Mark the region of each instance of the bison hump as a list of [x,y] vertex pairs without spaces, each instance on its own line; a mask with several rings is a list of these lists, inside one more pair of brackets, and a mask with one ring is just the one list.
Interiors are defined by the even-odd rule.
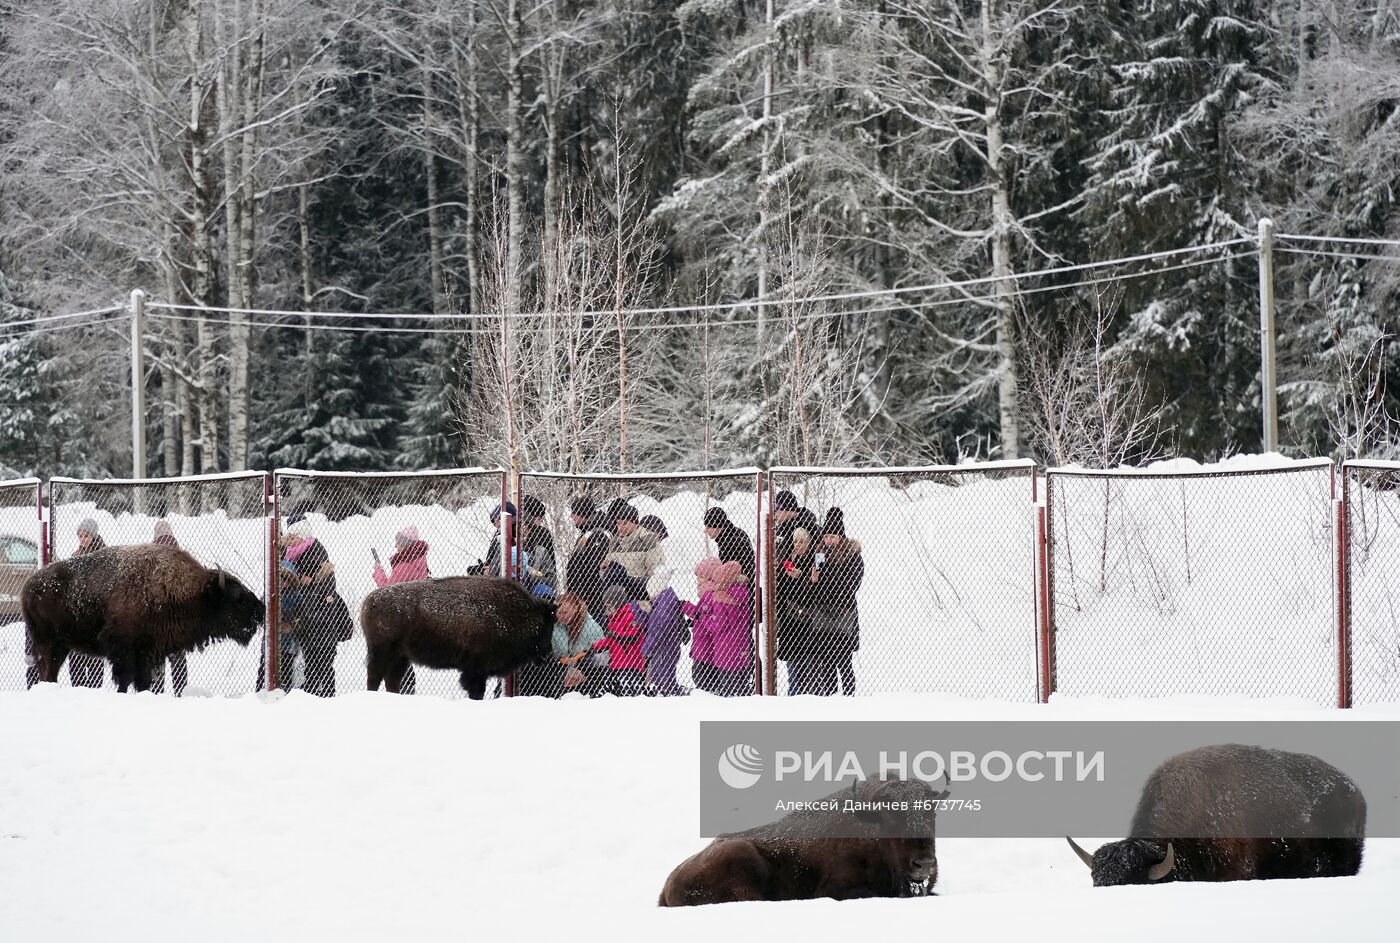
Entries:
[[136,597],[132,601],[151,606],[186,603],[198,597],[207,587],[211,571],[205,568],[187,552],[181,549],[152,544],[123,547],[118,566],[117,591],[128,591]]

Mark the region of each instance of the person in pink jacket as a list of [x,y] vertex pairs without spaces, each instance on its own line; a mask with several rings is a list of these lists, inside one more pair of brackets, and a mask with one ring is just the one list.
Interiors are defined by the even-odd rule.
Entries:
[[416,527],[411,525],[398,532],[395,536],[396,551],[390,558],[390,572],[386,575],[378,556],[378,552],[373,550],[375,564],[373,576],[376,583],[379,587],[430,578],[427,561],[428,544],[422,540]]
[[751,626],[751,598],[742,566],[737,560],[722,564],[717,558],[708,558],[694,568],[701,597],[698,603],[684,602],[681,607],[694,623],[691,651],[693,677],[697,687],[721,696],[738,696],[752,693]]

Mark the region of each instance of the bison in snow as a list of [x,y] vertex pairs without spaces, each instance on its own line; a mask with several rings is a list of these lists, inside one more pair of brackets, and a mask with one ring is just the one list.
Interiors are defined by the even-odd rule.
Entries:
[[142,692],[150,688],[152,666],[172,655],[200,649],[213,642],[228,639],[247,646],[265,616],[263,601],[235,578],[218,569],[208,569],[183,550],[158,544],[111,547],[48,565],[30,576],[21,590],[21,609],[30,638],[38,681],[55,682],[62,664],[72,651],[105,657],[111,661],[114,682],[123,693],[131,686]]
[[1076,855],[1090,868],[1094,886],[1180,881],[1219,881],[1356,875],[1361,866],[1367,805],[1355,782],[1336,768],[1314,756],[1236,744],[1202,747],[1170,758],[1148,776],[1126,839],[1104,845],[1092,855],[1067,838]]
[[769,901],[827,898],[906,897],[931,889],[937,878],[934,812],[913,810],[913,802],[945,799],[947,791],[935,793],[921,781],[865,780],[828,798],[834,800],[909,801],[911,812],[872,811],[851,813],[818,810],[793,812],[774,823],[715,838],[711,844],[676,867],[667,878],[658,903],[666,907],[758,900]]
[[399,693],[411,665],[459,671],[461,686],[473,700],[483,698],[488,678],[505,676],[524,664],[548,657],[555,620],[554,603],[534,596],[515,581],[489,576],[462,576],[408,582],[382,587],[369,594],[361,607],[361,626],[368,646],[367,689],[376,691],[382,682],[389,692]]

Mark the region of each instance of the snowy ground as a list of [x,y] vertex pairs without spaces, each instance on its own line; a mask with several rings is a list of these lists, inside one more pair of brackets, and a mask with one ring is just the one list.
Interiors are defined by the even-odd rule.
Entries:
[[[1338,718],[1298,701],[1057,702],[1044,706],[906,695],[850,699],[511,700],[472,702],[359,693],[323,702],[307,696],[174,699],[44,686],[29,693],[0,693],[0,940],[296,940],[520,938],[716,940],[781,934],[784,939],[1147,940],[1217,939],[1390,940],[1400,917],[1400,840],[1372,840],[1361,876],[1346,879],[1092,890],[1086,871],[1061,840],[941,840],[941,897],[921,900],[738,905],[670,911],[654,906],[665,875],[702,844],[697,827],[698,720],[707,719],[1085,719]],[[1358,710],[1359,715],[1400,719],[1400,706]]]

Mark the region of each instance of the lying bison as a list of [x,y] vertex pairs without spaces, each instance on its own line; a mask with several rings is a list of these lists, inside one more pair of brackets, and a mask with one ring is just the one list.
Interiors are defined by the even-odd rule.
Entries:
[[[771,901],[825,898],[912,897],[917,889],[930,889],[937,879],[933,811],[843,813],[839,811],[796,811],[769,825],[717,837],[711,844],[676,867],[667,878],[658,903],[668,907],[757,900]],[[828,798],[840,802],[849,798],[864,801],[929,801],[947,797],[947,791],[935,793],[923,782],[898,780],[867,780]],[[895,833],[913,837],[885,837]]]
[[1166,760],[1146,780],[1131,826],[1129,838],[1102,846],[1092,856],[1069,838],[1070,846],[1090,869],[1095,887],[1172,881],[1219,881],[1356,875],[1363,856],[1366,809],[1364,797],[1349,777],[1315,756],[1236,744],[1201,747]]
[[460,684],[472,699],[482,699],[488,678],[508,675],[518,667],[549,655],[556,610],[551,602],[535,597],[515,581],[489,576],[462,576],[408,582],[379,588],[366,597],[361,610],[361,625],[368,647],[368,690],[377,690],[382,681],[387,690],[398,694],[411,665],[460,671]]
[[152,667],[171,655],[187,652],[226,638],[247,646],[264,618],[264,603],[238,580],[220,570],[205,568],[187,552],[163,544],[112,547],[51,564],[29,576],[21,591],[21,610],[29,633],[38,681],[55,682],[64,659],[73,651],[109,658],[114,680],[120,691],[150,689]]

